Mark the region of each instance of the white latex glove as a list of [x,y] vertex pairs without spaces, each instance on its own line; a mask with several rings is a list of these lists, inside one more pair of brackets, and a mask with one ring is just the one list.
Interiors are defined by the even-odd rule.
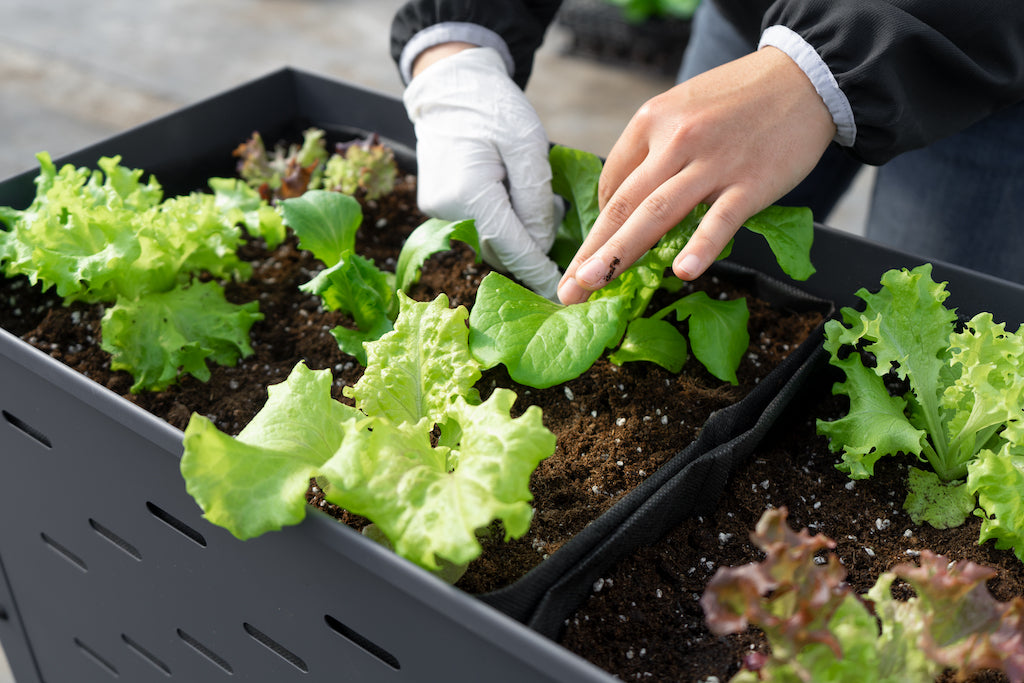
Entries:
[[556,264],[547,257],[561,217],[551,186],[548,140],[538,116],[520,88],[512,81],[499,54],[492,48],[468,48],[428,66],[412,80],[404,92],[404,102],[417,136],[418,204],[426,215],[447,220],[474,219],[480,236],[482,256],[492,267],[511,273],[530,288],[549,299],[556,300],[556,288],[561,275]]

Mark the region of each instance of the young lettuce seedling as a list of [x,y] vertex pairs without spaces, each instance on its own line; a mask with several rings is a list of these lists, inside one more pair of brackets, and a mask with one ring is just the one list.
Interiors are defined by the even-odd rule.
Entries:
[[356,235],[363,218],[362,209],[358,201],[349,195],[327,190],[310,190],[300,197],[283,201],[281,205],[285,222],[298,235],[300,248],[308,250],[328,267],[300,288],[306,292],[321,297],[327,309],[345,312],[355,320],[356,329],[338,326],[331,330],[341,349],[366,366],[367,356],[363,344],[378,339],[391,329],[398,312],[397,292],[404,291],[419,279],[423,263],[434,253],[450,249],[451,238],[466,242],[479,255],[479,240],[472,220],[450,221],[430,219],[414,230],[403,245],[395,273],[384,272],[370,260],[355,253]]
[[[677,254],[695,230],[709,207],[700,204],[634,265],[584,303],[566,307],[548,301],[496,273],[489,274],[481,284],[470,318],[472,352],[487,368],[503,362],[515,381],[538,388],[549,387],[575,378],[597,361],[606,349],[616,349],[608,358],[615,363],[646,360],[678,373],[688,357],[687,340],[667,318],[673,313],[680,322],[688,319],[689,345],[695,357],[716,377],[737,384],[736,371],[750,340],[747,331],[748,312],[745,300],[714,301],[701,292],[684,297],[649,316],[643,317],[655,293],[679,281],[665,274]],[[560,228],[551,255],[564,268],[583,241],[598,214],[597,185],[602,165],[596,155],[556,145],[550,152],[554,190],[569,201],[570,208]],[[810,209],[772,206],[747,220],[744,227],[765,237],[784,271],[795,279],[806,279],[815,271],[808,258],[814,230]]]
[[450,309],[445,294],[429,303],[415,302],[399,292],[400,312],[392,331],[366,346],[369,362],[361,380],[344,391],[356,403],[354,408],[331,398],[331,370],[312,371],[300,362],[286,381],[270,388],[267,404],[235,439],[219,431],[209,420],[195,413],[186,428],[181,469],[188,490],[204,511],[206,518],[244,540],[301,521],[307,512],[305,496],[311,477],[321,484],[327,500],[372,521],[398,554],[431,571],[438,570],[441,559],[462,566],[481,554],[477,531],[500,519],[508,540],[526,533],[533,515],[528,479],[540,461],[554,453],[555,437],[542,423],[540,409],[532,405],[517,419],[509,414],[516,397],[513,391],[499,388],[483,403],[473,386],[480,377],[480,367],[468,351],[465,307]]
[[393,150],[380,142],[379,135],[373,134],[364,139],[337,144],[332,154],[328,152],[324,130],[313,127],[304,131],[302,144],[280,144],[268,151],[261,135],[257,132],[233,151],[238,160],[236,166],[239,176],[265,199],[274,202],[302,196],[306,191],[324,189],[352,195],[361,190],[367,199],[376,199],[393,191],[398,169]]
[[[945,668],[954,668],[964,677],[983,669],[1002,669],[1014,683],[1024,681],[1024,601],[997,602],[984,583],[996,573],[972,562],[951,563],[943,556],[922,550],[919,566],[902,563],[881,575],[866,596],[856,596],[844,580],[847,572],[832,553],[823,564],[816,562],[821,552],[834,548],[834,542],[822,535],[812,536],[805,529],[798,533],[788,528],[786,508],[766,510],[750,539],[766,556],[762,562],[718,570],[707,586],[701,600],[709,629],[717,635],[737,634],[752,625],[765,631],[772,653],[732,677],[731,683],[752,683],[756,681],[801,681],[817,683],[932,683]],[[891,586],[898,578],[913,587],[916,596],[904,602],[893,599]]]
[[[818,432],[829,437],[831,450],[843,452],[839,468],[855,479],[871,477],[876,460],[903,452],[928,462],[932,471],[910,466],[909,493],[904,505],[916,523],[925,521],[941,529],[961,525],[972,512],[983,519],[980,542],[994,538],[998,549],[1013,548],[1018,558],[1024,561],[1024,364],[1024,326],[1014,333],[993,322],[991,313],[979,313],[957,332],[955,311],[945,308],[946,284],[933,282],[929,263],[910,270],[890,270],[881,277],[882,288],[875,294],[862,289],[856,293],[866,304],[864,312],[843,308],[842,319],[827,322],[825,348],[831,355],[830,363],[844,371],[846,380],[835,385],[832,392],[850,397],[849,414],[832,422],[818,420]],[[904,392],[893,396],[885,382],[890,373],[907,384]],[[864,354],[870,354],[875,360],[866,364]]]

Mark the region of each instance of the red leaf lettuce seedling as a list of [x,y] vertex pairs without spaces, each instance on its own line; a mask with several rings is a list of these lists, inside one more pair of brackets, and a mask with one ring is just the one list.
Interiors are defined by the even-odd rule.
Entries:
[[324,130],[313,127],[304,131],[302,143],[287,145],[280,143],[268,151],[260,134],[255,131],[250,138],[235,149],[234,154],[238,159],[237,170],[240,177],[269,202],[298,197],[310,190],[324,189],[352,195],[361,190],[366,199],[373,200],[390,193],[394,187],[398,169],[393,150],[381,142],[378,135],[373,134],[364,139],[335,144],[333,152],[328,152]]
[[[932,281],[930,263],[912,269],[890,270],[883,275],[879,292],[857,291],[866,304],[863,313],[847,307],[841,310],[842,319],[827,322],[825,347],[831,356],[830,363],[844,371],[846,380],[833,386],[833,393],[849,396],[849,414],[832,422],[818,420],[818,431],[829,437],[831,450],[843,452],[839,468],[855,479],[871,477],[876,460],[903,452],[930,464],[931,471],[911,466],[907,497],[904,506],[917,524],[926,521],[939,528],[959,526],[972,511],[983,520],[980,542],[994,538],[998,549],[1014,548],[1017,557],[1024,561],[1024,378],[1024,326],[1015,333],[994,322],[990,313],[978,313],[957,332],[955,311],[945,308],[945,284]],[[891,375],[904,384],[891,393],[885,379]]]
[[[858,597],[844,580],[847,572],[831,552],[823,564],[821,553],[834,548],[834,542],[822,535],[812,536],[804,529],[797,534],[786,525],[787,511],[783,508],[765,511],[750,538],[766,555],[763,561],[732,568],[720,568],[710,580],[701,599],[709,629],[717,635],[743,632],[750,624],[761,629],[770,641],[771,655],[749,657],[745,668],[730,680],[734,683],[799,681],[818,683],[932,683],[945,668],[954,668],[965,676],[982,669],[1002,669],[1013,683],[1024,681],[1024,600],[1018,597],[1006,603],[995,600],[984,583],[996,573],[972,562],[949,563],[946,557],[922,550],[919,565],[901,564],[882,574],[868,593]],[[908,582],[916,596],[902,602],[893,598],[891,588],[896,579]]]

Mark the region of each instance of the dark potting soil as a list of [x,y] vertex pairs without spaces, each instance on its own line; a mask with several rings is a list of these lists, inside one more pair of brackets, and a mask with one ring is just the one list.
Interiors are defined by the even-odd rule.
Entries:
[[[696,681],[714,673],[724,680],[749,646],[765,647],[755,634],[716,640],[705,632],[696,598],[716,566],[750,561],[753,552],[745,537],[766,505],[789,504],[791,525],[817,524],[839,542],[849,568],[869,572],[885,557],[900,559],[905,548],[926,548],[953,553],[921,529],[910,540],[901,535],[908,526],[891,494],[873,513],[860,496],[877,487],[886,491],[883,477],[859,483],[850,492],[812,428],[800,443],[763,447],[736,479],[718,518],[687,521],[659,546],[643,549],[597,585],[592,599],[569,621],[563,644],[624,679]],[[691,441],[710,414],[741,399],[821,322],[818,314],[797,314],[751,298],[750,345],[739,370],[737,387],[716,379],[692,358],[677,376],[645,362],[618,367],[602,359],[578,380],[540,391],[515,384],[500,367],[486,372],[478,385],[485,397],[494,386],[510,387],[520,395],[514,411],[538,404],[558,443],[555,454],[540,465],[531,482],[537,514],[528,535],[508,544],[492,540],[458,585],[470,593],[483,593],[510,583],[536,565]],[[76,304],[68,307],[19,278],[5,282],[0,300],[0,326],[182,430],[193,412],[209,416],[224,432],[236,434],[266,402],[266,386],[283,381],[300,359],[314,369],[331,368],[335,378],[333,395],[343,402],[342,388],[358,381],[363,368],[340,350],[328,330],[351,321],[341,314],[322,311],[317,299],[298,291],[322,266],[291,239],[270,253],[258,241],[246,245],[242,255],[254,265],[254,276],[249,282],[228,284],[228,298],[238,303],[257,300],[265,318],[252,327],[253,355],[232,368],[214,367],[208,383],[187,376],[165,392],[129,394],[130,375],[109,370],[109,356],[99,348],[101,307]],[[415,178],[405,176],[391,196],[364,204],[364,223],[357,237],[357,251],[393,271],[404,238],[426,218],[415,209]],[[471,306],[479,282],[491,269],[475,260],[467,247],[457,244],[452,251],[433,256],[410,295],[421,301],[446,292],[452,305]],[[733,298],[747,293],[723,280],[706,276],[687,288],[707,290],[711,296]],[[964,551],[982,552],[991,566],[1013,567],[1014,557],[975,547],[976,527],[963,543]],[[328,504],[311,485],[309,503],[358,528],[363,522]],[[881,545],[874,519],[886,520],[904,545],[888,553]],[[797,438],[809,429],[802,419],[775,430],[775,438]],[[1019,575],[1014,584],[1004,578],[1003,595],[1021,594]],[[811,479],[823,479],[826,490],[810,498]],[[808,405],[817,411],[828,404],[828,390]],[[862,546],[874,549],[872,562]],[[649,604],[666,611],[647,611]]]

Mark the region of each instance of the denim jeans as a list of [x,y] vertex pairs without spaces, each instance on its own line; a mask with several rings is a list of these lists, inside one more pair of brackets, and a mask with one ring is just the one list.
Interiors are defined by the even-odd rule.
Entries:
[[[1024,283],[1024,101],[997,112],[962,131],[917,150],[905,152],[878,168],[866,225],[867,238],[919,256],[922,262],[935,259],[954,263],[1010,280]],[[750,52],[756,47],[743,39],[710,1],[703,1],[695,14],[689,42],[677,80],[681,81]],[[812,207],[816,220],[827,223],[828,214],[847,189],[861,165],[833,143],[812,173],[796,188],[777,203]]]

